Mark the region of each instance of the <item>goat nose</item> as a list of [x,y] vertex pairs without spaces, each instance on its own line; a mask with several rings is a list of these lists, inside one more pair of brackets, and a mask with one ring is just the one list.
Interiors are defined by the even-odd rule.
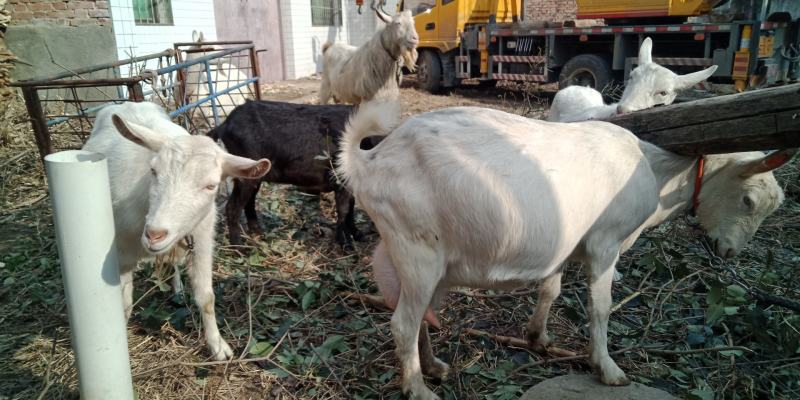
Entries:
[[618,105],[616,110],[617,114],[623,114],[627,112],[627,110],[622,105]]
[[155,244],[164,240],[168,234],[168,230],[158,230],[154,229],[146,228],[145,235],[148,240],[149,244]]

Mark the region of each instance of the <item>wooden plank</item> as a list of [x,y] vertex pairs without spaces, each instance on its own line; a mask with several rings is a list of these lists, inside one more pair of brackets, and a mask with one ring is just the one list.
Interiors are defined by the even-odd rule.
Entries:
[[614,117],[608,121],[630,130],[642,139],[677,153],[694,155],[800,147],[800,83],[785,86],[726,96],[722,96],[666,106]]

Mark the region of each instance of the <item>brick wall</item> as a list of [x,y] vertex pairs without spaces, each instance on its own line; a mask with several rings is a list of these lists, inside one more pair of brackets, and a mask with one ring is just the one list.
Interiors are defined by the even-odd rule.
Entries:
[[11,11],[11,25],[26,25],[36,23],[44,23],[50,25],[73,26],[103,26],[111,24],[108,0],[93,0],[89,1],[79,0],[9,0],[5,8]]
[[525,20],[530,22],[539,21],[561,22],[571,20],[575,20],[576,12],[577,8],[575,0],[526,0],[524,3],[524,16]]

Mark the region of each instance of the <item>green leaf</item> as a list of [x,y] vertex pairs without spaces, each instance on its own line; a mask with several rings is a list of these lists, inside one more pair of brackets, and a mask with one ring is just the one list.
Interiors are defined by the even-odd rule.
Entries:
[[717,303],[711,303],[706,311],[706,321],[708,325],[715,325],[718,320],[723,316],[724,312],[724,308],[721,304]]
[[713,391],[706,389],[694,389],[689,392],[688,399],[695,400],[714,400],[715,396]]
[[266,342],[258,342],[250,348],[249,354],[256,356],[262,356],[267,354],[273,347],[270,343]]
[[275,375],[276,377],[281,378],[285,378],[290,376],[287,372],[282,369],[278,368],[274,368],[267,371]]
[[736,284],[732,284],[726,287],[726,289],[728,294],[735,297],[745,297],[745,296],[747,292],[744,288]]
[[390,369],[390,370],[380,375],[378,379],[382,384],[384,384],[391,380],[395,375],[396,373],[396,369]]
[[481,366],[478,364],[473,364],[473,365],[463,370],[462,372],[473,375],[476,374],[481,371]]
[[307,291],[303,296],[301,302],[301,307],[303,311],[306,311],[310,305],[314,303],[316,299],[316,295],[315,292],[311,291]]
[[739,309],[739,307],[737,306],[726,306],[725,308],[724,306],[724,311],[725,315],[733,315],[737,313]]
[[252,266],[261,266],[265,258],[259,254],[255,253],[248,258],[248,263]]
[[724,356],[729,356],[731,355],[740,356],[744,353],[743,352],[742,350],[727,350],[723,351],[720,351],[719,353]]
[[709,289],[707,297],[707,302],[709,305],[716,304],[720,303],[722,299],[722,291],[720,287],[716,286],[714,286]]

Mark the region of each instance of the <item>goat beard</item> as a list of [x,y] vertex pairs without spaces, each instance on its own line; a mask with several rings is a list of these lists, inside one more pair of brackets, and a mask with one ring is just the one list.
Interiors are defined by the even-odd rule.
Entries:
[[418,56],[418,52],[417,52],[416,48],[411,48],[401,47],[401,57],[403,62],[403,66],[405,66],[410,72],[414,72],[416,68],[416,64]]

